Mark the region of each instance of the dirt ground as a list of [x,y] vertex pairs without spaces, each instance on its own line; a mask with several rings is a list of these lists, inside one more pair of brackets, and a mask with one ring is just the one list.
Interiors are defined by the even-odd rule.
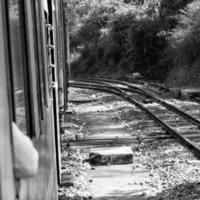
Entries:
[[[86,90],[72,89],[70,92],[70,100],[77,100],[81,103],[70,103],[70,109],[77,119],[70,123],[76,124],[76,128],[72,127],[68,129],[67,133],[62,134],[65,139],[67,134],[71,133],[72,137],[77,134],[83,138],[125,138],[129,139],[133,137],[137,139],[131,146],[133,153],[133,164],[125,165],[87,166],[84,170],[84,188],[88,194],[83,198],[79,195],[76,199],[91,198],[101,200],[123,199],[124,200],[141,200],[145,199],[152,200],[200,200],[200,161],[186,148],[173,139],[170,139],[166,132],[158,126],[143,113],[134,106],[127,103],[115,96]],[[75,146],[71,149],[79,149],[80,155],[83,154],[87,157],[91,147],[90,146]],[[112,146],[113,144],[104,143],[105,146]],[[164,139],[157,139],[161,135]],[[148,136],[151,140],[145,140]],[[91,102],[86,101],[91,100]]]

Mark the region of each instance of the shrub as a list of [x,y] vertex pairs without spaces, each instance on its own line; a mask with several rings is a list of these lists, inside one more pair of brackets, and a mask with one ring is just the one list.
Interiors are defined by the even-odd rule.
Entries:
[[[149,78],[160,78],[160,75],[156,72],[153,76],[151,68],[154,70],[167,72],[167,68],[162,61],[167,43],[165,37],[165,35],[159,34],[163,29],[163,24],[159,17],[159,0],[154,0],[148,1],[142,5],[138,6],[131,3],[129,4],[121,2],[116,5],[112,4],[99,5],[89,14],[80,28],[77,33],[79,40],[79,45],[84,47],[78,50],[81,54],[80,59],[71,66],[78,66],[73,69],[83,72],[83,68],[87,74],[101,72],[102,70],[106,71],[118,72],[124,74],[129,74],[136,71],[140,72],[145,76]],[[164,70],[160,69],[164,66]],[[141,1],[137,2],[141,4]],[[75,41],[73,44],[77,44]],[[81,65],[81,69],[79,69]]]
[[174,60],[176,64],[186,65],[191,64],[192,64],[199,58],[200,54],[200,1],[195,1],[192,3],[188,4],[188,5],[185,10],[182,10],[180,15],[179,13],[178,18],[178,24],[176,28],[171,32],[170,43],[170,45],[174,54]]

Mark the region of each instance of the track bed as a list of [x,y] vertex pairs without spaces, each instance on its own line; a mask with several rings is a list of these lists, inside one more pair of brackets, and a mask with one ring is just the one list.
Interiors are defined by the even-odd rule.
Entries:
[[135,200],[146,199],[172,199],[176,198],[181,200],[196,199],[200,198],[199,189],[199,177],[200,173],[199,169],[200,163],[193,153],[184,146],[171,137],[168,133],[151,119],[142,111],[135,106],[122,100],[115,96],[97,92],[77,89],[73,89],[73,99],[83,93],[89,100],[93,99],[93,102],[81,103],[77,102],[71,105],[72,110],[77,113],[81,121],[85,121],[85,126],[88,131],[84,138],[80,138],[71,142],[71,148],[78,149],[84,152],[89,152],[91,148],[100,147],[108,147],[123,145],[131,146],[133,153],[133,163],[129,165],[114,165],[92,166],[87,172],[89,190],[95,199],[131,199]]

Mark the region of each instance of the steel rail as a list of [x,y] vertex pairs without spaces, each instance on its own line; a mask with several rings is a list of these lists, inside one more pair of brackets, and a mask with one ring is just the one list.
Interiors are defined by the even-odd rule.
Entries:
[[107,83],[107,82],[124,85],[128,87],[128,89],[124,88],[122,89],[132,92],[138,93],[144,95],[153,99],[157,102],[161,104],[161,105],[178,114],[195,125],[198,125],[196,126],[200,127],[200,121],[197,119],[186,113],[182,111],[176,107],[170,104],[156,96],[151,94],[147,91],[138,87],[132,85],[132,84],[122,81],[116,80],[100,79],[93,79],[85,78],[87,79],[79,78],[74,78],[71,80],[80,80],[88,82],[92,81],[94,83],[96,82],[105,84],[104,81]]
[[85,83],[81,82],[77,83],[71,83],[70,81],[69,86],[75,88],[79,88],[95,90],[104,92],[114,94],[121,97],[123,99],[133,104],[143,111],[158,124],[170,134],[175,138],[179,140],[188,147],[193,150],[194,154],[199,158],[200,158],[200,148],[195,144],[188,139],[183,136],[169,125],[164,122],[161,120],[149,110],[136,100],[132,97],[123,91],[123,90],[113,86],[104,85],[97,84],[99,85],[93,85],[95,84],[90,85],[89,83]]

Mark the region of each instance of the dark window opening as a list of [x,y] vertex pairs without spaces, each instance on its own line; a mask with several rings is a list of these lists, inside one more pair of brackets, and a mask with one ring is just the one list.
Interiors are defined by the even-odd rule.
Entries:
[[14,119],[19,128],[25,133],[27,134],[27,122],[26,103],[25,99],[26,91],[25,93],[24,70],[25,64],[23,52],[23,40],[21,32],[22,31],[22,27],[20,19],[20,9],[19,0],[9,0],[8,3],[8,12],[9,26],[10,48],[11,57],[12,73],[13,90],[14,106]]

